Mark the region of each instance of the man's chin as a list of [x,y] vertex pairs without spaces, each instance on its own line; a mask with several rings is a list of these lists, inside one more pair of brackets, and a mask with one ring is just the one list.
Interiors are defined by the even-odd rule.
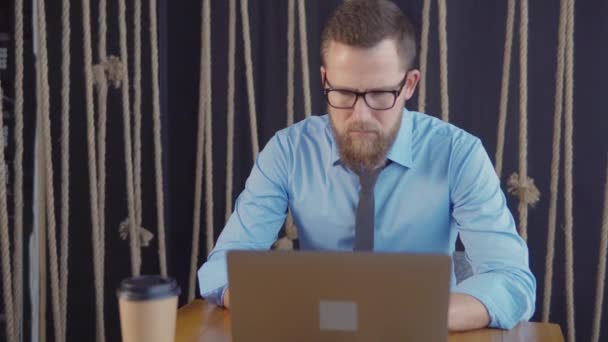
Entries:
[[379,137],[375,134],[371,133],[349,133],[349,135],[347,143],[354,147],[358,150],[364,150],[369,149],[373,146],[378,144]]
[[352,130],[354,131],[349,131],[350,138],[367,139],[377,139],[378,137],[378,132],[374,131],[362,131]]
[[378,166],[379,162],[376,162],[374,157],[374,160],[367,158],[354,158],[350,160],[345,160],[345,165],[354,172],[357,173],[372,170]]
[[366,169],[371,169],[376,166],[382,160],[384,155],[378,151],[374,151],[367,149],[359,149],[355,149],[350,151],[345,155],[341,156],[343,160],[349,168],[353,169],[355,172],[359,170]]
[[363,156],[361,157],[365,159],[372,158],[376,154],[377,154],[383,151],[378,151],[375,145],[375,141],[370,139],[359,139],[350,141],[351,151],[358,156]]

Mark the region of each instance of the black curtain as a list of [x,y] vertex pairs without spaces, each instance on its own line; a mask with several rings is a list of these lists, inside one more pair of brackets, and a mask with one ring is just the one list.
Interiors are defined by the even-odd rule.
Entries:
[[[596,0],[576,2],[574,117],[574,245],[577,339],[590,339],[595,292],[605,173],[608,145],[602,134],[608,127],[602,101],[605,95],[604,76],[608,74],[608,47],[604,42],[608,27],[603,19],[608,15],[608,3]],[[200,2],[159,0],[159,7],[163,132],[167,243],[169,250],[169,272],[176,277],[183,290],[180,305],[185,304],[188,281],[192,228],[200,56]],[[448,0],[448,20],[450,119],[456,125],[480,137],[492,159],[495,151],[507,1]],[[529,85],[529,173],[542,193],[541,201],[529,212],[529,239],[531,267],[538,280],[536,320],[540,320],[543,293],[555,85],[557,35],[559,3],[530,1],[528,81]],[[72,1],[72,20],[71,181],[70,270],[68,308],[68,341],[92,340],[95,329],[94,296],[88,182],[81,17],[80,2]],[[287,1],[250,1],[249,8],[259,141],[262,148],[275,132],[286,126],[287,18]],[[127,215],[121,98],[120,90],[109,91],[108,115],[105,292],[106,333],[108,341],[119,341],[119,323],[115,291],[120,280],[130,274],[129,243],[119,238],[118,226]],[[213,172],[214,230],[217,238],[223,227],[225,207],[228,1],[212,1]],[[240,11],[237,7],[237,34],[234,156],[234,199],[240,192],[253,164],[251,148]],[[142,67],[144,89],[142,138],[144,227],[156,232],[156,211],[154,181],[147,8],[144,3]],[[47,2],[48,37],[54,148],[56,195],[60,194],[60,123],[61,7],[59,2]],[[319,36],[324,23],[341,0],[306,1],[308,46],[311,77],[313,115],[324,114],[325,105],[321,96],[319,73]],[[518,152],[518,36],[516,27],[512,63],[503,184],[510,173],[517,170]],[[560,198],[551,320],[566,330],[563,219],[563,206]],[[433,1],[430,29],[427,112],[437,116],[440,110],[437,23],[437,7]],[[108,1],[108,54],[119,55],[117,6],[115,1]],[[298,29],[296,24],[296,120],[304,119]],[[156,237],[151,246],[143,249],[143,273],[159,273]],[[422,0],[396,1],[409,14],[420,30]],[[33,75],[30,71],[26,99],[29,118],[35,117]],[[205,261],[205,233],[201,235],[199,266]],[[93,24],[94,63],[96,63],[97,25]],[[508,195],[510,207],[517,218],[517,200]],[[132,3],[128,2],[128,27],[132,27]],[[48,317],[49,337],[52,341],[52,319],[49,305]],[[93,4],[92,21],[97,21],[97,5]],[[407,107],[417,109],[416,95]],[[608,326],[608,315],[604,314],[603,327]],[[133,51],[129,48],[131,71]],[[129,47],[134,42],[129,30]],[[205,232],[205,219],[200,230]],[[32,54],[30,45],[25,52]],[[605,328],[602,337],[608,336]]]
[[[603,134],[608,126],[601,99],[606,90],[602,75],[607,75],[608,45],[600,43],[608,30],[608,26],[601,18],[608,16],[608,4],[601,1],[578,1],[575,10],[574,167],[574,251],[577,339],[590,340],[594,305],[606,160],[608,144]],[[448,1],[447,19],[450,109],[450,121],[479,137],[493,160],[495,152],[507,9],[506,1]],[[171,3],[168,8],[168,70],[170,142],[170,173],[173,238],[176,247],[174,257],[176,275],[183,285],[187,280],[187,258],[189,252],[194,170],[200,38],[200,5]],[[528,110],[528,171],[542,193],[540,202],[530,210],[528,229],[531,267],[538,280],[536,321],[541,320],[543,297],[553,120],[559,3],[529,1]],[[261,148],[275,132],[286,125],[287,19],[287,1],[249,1],[259,139]],[[214,156],[214,228],[217,237],[222,230],[224,217],[228,12],[227,1],[212,2],[212,59]],[[240,13],[237,6],[236,107],[234,198],[241,192],[252,165]],[[324,23],[341,1],[306,1],[309,58],[311,77],[313,115],[325,113],[319,78],[319,37]],[[519,85],[519,64],[518,9],[516,12],[507,125],[502,181],[518,169]],[[561,173],[551,321],[560,324],[566,334],[563,217],[563,165]],[[432,1],[427,79],[427,113],[439,116],[440,110],[437,4]],[[296,120],[304,118],[298,28],[296,22]],[[410,1],[396,1],[411,17],[420,33],[423,0]],[[517,199],[507,194],[512,212],[517,219]],[[416,95],[406,107],[416,110]],[[200,244],[202,253],[205,249],[204,239]],[[608,335],[604,328],[600,340]],[[605,314],[602,326],[608,326]]]

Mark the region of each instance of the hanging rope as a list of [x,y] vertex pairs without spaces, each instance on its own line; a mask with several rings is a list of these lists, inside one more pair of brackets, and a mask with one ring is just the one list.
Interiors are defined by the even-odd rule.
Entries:
[[42,139],[44,147],[44,163],[46,179],[45,182],[46,193],[45,197],[47,216],[47,227],[48,231],[47,238],[50,261],[50,270],[53,311],[53,321],[54,325],[55,341],[64,341],[65,339],[61,322],[61,307],[59,295],[58,261],[55,210],[53,180],[52,147],[52,142],[50,128],[50,92],[48,76],[47,40],[46,35],[46,9],[44,0],[37,0],[38,43],[39,53],[37,60],[38,64],[36,69],[39,74],[38,79],[40,82],[40,98],[38,104],[41,115]]
[[[154,234],[142,227],[142,216],[141,163],[141,124],[142,120],[141,109],[141,96],[142,92],[141,85],[141,1],[139,0],[134,3],[134,8],[133,12],[134,18],[134,88],[133,119],[134,120],[132,136],[133,147],[133,187],[135,227],[137,244],[141,247],[149,246]],[[130,221],[128,217],[120,223],[119,232],[122,239],[127,239],[130,235]],[[118,85],[122,80],[122,74],[129,71],[122,71],[122,63],[119,63],[120,68],[118,72],[121,76],[116,82]],[[127,82],[126,87],[129,87]]]
[[[6,324],[6,337],[8,342],[18,342],[17,333],[16,318],[14,308],[15,301],[13,297],[12,278],[10,256],[10,243],[8,221],[6,183],[6,166],[3,162],[0,168],[0,236],[2,263],[3,297],[5,310]],[[0,160],[4,162],[4,141],[3,138],[0,147]],[[0,100],[0,114],[3,114],[3,100]],[[3,99],[3,92],[0,83],[0,99]]]
[[[295,24],[295,0],[288,0],[288,7],[287,54],[288,55],[287,60],[288,67],[287,76],[287,126],[294,124],[294,96],[295,90],[294,84],[295,58],[294,54]],[[286,237],[284,242],[278,241],[279,248],[289,249],[293,249],[293,240],[297,238],[297,232],[293,223],[293,218],[290,211],[288,213],[285,226],[286,232]],[[303,44],[303,49],[307,49],[307,45]],[[300,21],[305,23],[305,19],[300,18]],[[307,114],[310,114],[310,110],[305,110]],[[308,98],[308,105],[310,105],[310,98]],[[309,88],[305,86],[304,91]],[[308,75],[307,71],[304,75]],[[305,97],[311,94],[305,95]]]
[[141,77],[142,73],[141,68],[141,51],[142,47],[141,38],[141,21],[142,11],[141,0],[134,0],[133,5],[133,33],[134,37],[133,42],[134,46],[133,67],[133,142],[133,152],[134,158],[133,162],[134,168],[134,196],[135,226],[139,229],[142,225],[142,178],[141,163],[141,124],[142,120],[141,109],[141,100],[142,92]]
[[565,124],[564,133],[564,212],[565,257],[566,295],[566,302],[568,333],[568,341],[575,342],[575,314],[574,293],[573,250],[573,212],[572,208],[573,196],[573,97],[574,41],[574,0],[568,1],[567,22],[567,33],[565,63],[565,75],[566,79],[565,88],[564,120]]
[[502,172],[504,145],[506,124],[507,111],[509,95],[510,71],[513,40],[515,9],[515,0],[508,0],[508,10],[506,22],[505,43],[504,48],[502,76],[500,102],[497,139],[497,147],[495,159],[495,167],[499,180],[502,176]]
[[[38,139],[36,145],[36,179],[37,183],[36,192],[36,202],[35,206],[38,210],[37,215],[37,239],[38,255],[39,279],[38,286],[39,284],[38,311],[38,337],[41,342],[46,342],[47,328],[47,291],[48,284],[47,277],[47,246],[46,242],[47,238],[46,224],[45,181],[44,167],[39,167],[44,165],[44,145],[42,139]],[[42,90],[39,74],[36,74],[36,98],[41,98]],[[40,106],[36,106],[36,116],[38,121],[41,122],[40,115],[41,115]],[[36,126],[36,136],[40,136],[41,125]],[[37,6],[35,1],[32,5]],[[40,327],[46,327],[42,330]]]
[[[167,276],[166,245],[164,215],[163,171],[162,164],[161,126],[160,117],[160,112],[159,77],[158,72],[159,68],[157,22],[157,4],[156,0],[151,0],[149,4],[150,30],[151,56],[152,80],[152,88],[154,137],[156,182],[157,222],[158,227],[159,259],[161,274],[163,276]],[[141,219],[138,225],[141,226]]]
[[295,47],[294,41],[295,37],[295,0],[288,0],[288,9],[287,20],[288,24],[287,35],[287,107],[287,126],[294,124],[294,95],[295,91],[294,87],[295,59],[294,53]]
[[429,29],[430,25],[430,10],[431,0],[424,0],[423,4],[422,15],[422,25],[420,45],[420,78],[418,90],[418,112],[425,112],[426,102],[426,78],[428,58]]
[[[528,0],[524,0],[520,1],[519,34],[519,116],[519,177],[520,185],[527,185],[528,177]],[[525,241],[527,239],[528,219],[528,203],[524,199],[527,193],[522,190],[519,194],[519,225],[520,233]],[[522,186],[518,188],[526,188]]]
[[448,62],[447,58],[448,54],[447,35],[446,23],[447,19],[447,11],[446,0],[438,0],[439,26],[438,30],[440,47],[440,77],[441,99],[441,104],[442,120],[449,122],[449,107],[448,84]]
[[[210,23],[206,22],[209,5],[208,0],[204,0],[201,9],[201,59],[199,81],[199,97],[198,120],[196,168],[195,179],[195,190],[193,228],[192,249],[190,267],[190,272],[188,294],[188,303],[194,299],[196,279],[197,262],[199,251],[202,190],[203,184],[203,159],[205,152],[205,137],[206,131],[205,126],[207,122],[206,116],[208,89],[206,89],[207,81],[207,42],[204,32],[210,28]],[[211,251],[208,249],[207,254]]]
[[[57,240],[53,180],[52,143],[50,128],[50,90],[48,76],[47,40],[46,35],[46,9],[44,0],[37,0],[37,28],[38,42],[37,71],[41,87],[41,96],[38,103],[41,116],[42,138],[44,149],[44,165],[46,178],[45,182],[46,194],[47,227],[48,231],[47,237],[50,261],[50,273],[51,281],[53,321],[54,325],[55,341],[65,341],[65,337],[62,325],[60,321],[61,317],[61,308],[59,290],[58,265]],[[6,210],[5,202],[1,210]]]
[[15,28],[14,29],[15,38],[14,42],[15,46],[15,85],[14,92],[15,96],[14,111],[15,124],[14,129],[15,154],[14,155],[14,186],[13,190],[14,202],[14,243],[13,266],[14,316],[16,320],[17,339],[21,340],[22,331],[23,283],[23,170],[23,103],[23,79],[24,73],[23,46],[24,42],[23,37],[23,0],[15,0],[14,5]]
[[205,156],[206,210],[206,218],[207,256],[214,247],[214,228],[213,209],[214,205],[213,198],[213,165],[212,134],[212,91],[211,80],[212,76],[211,61],[211,31],[210,2],[207,0],[204,3],[203,22],[205,26],[202,32],[203,36],[205,49],[204,60],[205,73],[204,84],[206,94],[205,101],[206,122],[205,125],[206,131],[205,136],[206,140],[205,145],[206,149]]
[[528,207],[537,203],[540,197],[540,193],[534,184],[534,180],[527,176],[527,152],[528,148],[527,119],[528,95],[527,65],[528,61],[528,0],[523,0],[520,4],[520,25],[519,30],[520,40],[520,53],[519,57],[520,67],[520,82],[519,93],[520,101],[519,140],[519,173],[514,173],[509,177],[508,184],[508,189],[509,193],[517,195],[519,199],[518,212],[519,210],[519,232],[523,239],[527,241]]
[[310,79],[308,52],[307,31],[306,22],[307,24],[306,15],[305,0],[299,0],[298,3],[299,26],[300,48],[302,68],[303,91],[304,95],[305,115],[308,118],[311,114],[311,102]]
[[97,139],[96,143],[97,151],[97,161],[96,163],[98,179],[97,188],[98,201],[97,202],[99,219],[97,226],[93,226],[93,233],[96,237],[93,241],[93,260],[94,264],[96,311],[96,321],[97,327],[105,341],[104,306],[104,284],[105,262],[105,209],[106,173],[105,166],[107,119],[107,101],[108,87],[106,73],[109,67],[109,62],[107,58],[107,49],[106,45],[107,29],[107,11],[106,0],[100,0],[98,4],[98,43],[97,48],[98,60],[97,73],[95,81],[97,96]]
[[233,188],[234,149],[234,125],[235,109],[234,105],[235,93],[235,67],[236,35],[236,0],[229,0],[228,45],[228,71],[227,110],[227,132],[226,151],[227,155],[226,176],[225,214],[225,220],[227,222],[232,212]]
[[[98,124],[97,122],[98,133],[97,138],[98,159],[97,163],[99,182],[98,186],[100,219],[100,230],[97,231],[100,240],[101,246],[99,250],[99,255],[101,262],[101,274],[104,275],[104,265],[102,256],[105,250],[104,246],[105,244],[104,234],[105,220],[105,185],[106,181],[105,162],[105,146],[107,126],[107,96],[108,90],[107,79],[104,70],[96,79]],[[103,66],[100,70],[108,69],[109,65],[106,55],[107,51],[106,45],[107,27],[106,0],[100,0],[98,4],[99,5],[98,30],[98,57],[99,65]]]
[[543,307],[542,318],[543,322],[548,322],[550,317],[554,261],[555,247],[556,220],[557,204],[559,181],[560,151],[562,131],[561,130],[563,119],[562,120],[564,88],[564,64],[566,37],[566,24],[567,0],[560,0],[560,10],[558,36],[556,79],[556,86],[554,107],[555,107],[554,117],[551,170],[550,189],[550,199],[548,219],[547,250],[545,265],[545,270]]
[[60,306],[61,316],[60,320],[64,334],[64,338],[67,338],[67,314],[68,280],[69,230],[69,146],[70,137],[69,133],[70,111],[70,66],[71,62],[70,47],[71,36],[70,15],[70,4],[68,0],[62,0],[62,29],[63,33],[62,46],[62,87],[61,94],[62,102],[61,109],[62,107],[61,150],[61,182],[62,186],[61,193],[61,225],[60,273],[59,279],[60,283]]
[[[142,227],[141,180],[141,117],[141,8],[141,1],[134,2],[133,14],[134,28],[134,81],[133,122],[132,142],[133,160],[131,161],[133,177],[133,193],[135,225],[135,236],[136,242],[139,248],[149,246],[154,236],[150,231]],[[123,65],[118,58],[114,57],[114,84],[116,88],[120,87],[123,78],[123,74],[129,71],[123,71]],[[128,217],[119,224],[119,233],[121,238],[125,240],[131,236],[130,231],[131,225]],[[104,140],[100,140],[100,146],[105,141],[105,137]],[[104,202],[100,201],[103,209]],[[127,99],[127,106],[130,101]],[[131,126],[128,131],[131,133]],[[105,134],[105,124],[103,127]],[[103,174],[105,180],[105,171]],[[126,86],[128,89],[128,82]],[[141,265],[141,258],[139,262]]]
[[596,292],[596,298],[594,314],[594,318],[592,332],[592,337],[591,341],[599,341],[601,326],[602,308],[604,300],[605,283],[606,273],[606,268],[608,253],[608,159],[607,159],[605,187],[604,190],[604,200],[603,217],[601,233],[599,258],[598,267],[598,274]]
[[253,153],[253,159],[256,160],[259,149],[257,126],[257,119],[255,97],[253,67],[253,63],[251,55],[251,46],[250,29],[248,9],[248,0],[242,0],[240,10],[241,8],[242,29],[244,44],[245,61],[246,71],[247,87],[251,137]]
[[[44,164],[44,146],[40,139],[36,139],[35,160],[36,165],[35,172],[35,177],[37,184],[35,191],[35,208],[37,208],[36,217],[35,243],[38,250],[38,273],[39,278],[38,285],[38,296],[35,300],[38,307],[37,317],[38,321],[36,327],[38,334],[38,339],[42,342],[46,342],[46,337],[47,329],[42,329],[39,327],[48,327],[46,319],[47,317],[47,289],[48,285],[47,276],[47,269],[46,226],[45,184],[44,167],[38,167]],[[39,79],[39,75],[36,75],[35,90],[36,98],[40,98],[42,93]],[[36,119],[41,122],[39,106],[36,106]],[[36,138],[42,134],[38,133],[41,129],[40,125],[36,125],[35,133]],[[35,1],[32,5],[36,6]]]
[[99,255],[97,250],[100,244],[98,231],[100,224],[98,188],[97,177],[97,161],[95,145],[95,128],[93,96],[93,75],[92,56],[90,6],[89,0],[82,0],[83,34],[84,64],[85,86],[86,112],[87,120],[87,147],[88,151],[89,183],[90,200],[92,231],[92,240],[94,264],[96,295],[96,324],[97,342],[101,342],[105,341],[105,335],[103,310],[100,315],[99,304],[100,299],[99,292],[99,264],[98,259]]
[[122,97],[125,155],[126,170],[127,176],[126,183],[127,189],[128,215],[129,236],[130,240],[132,275],[137,276],[140,274],[141,264],[140,236],[141,232],[136,225],[135,212],[134,178],[132,150],[132,142],[130,130],[131,126],[130,121],[130,110],[129,105],[130,101],[129,88],[128,70],[126,26],[126,11],[125,0],[119,0],[119,22],[120,44],[120,54],[122,62],[122,73],[123,77],[122,84]]
[[[132,187],[127,180],[127,192],[130,197],[130,189],[133,189],[133,213],[134,219],[130,218],[130,212],[128,217],[119,224],[119,233],[123,241],[132,236],[135,240],[137,260],[132,262],[137,262],[138,274],[141,269],[141,247],[149,246],[154,234],[142,227],[141,180],[141,78],[141,0],[134,3],[134,59],[134,94],[133,113],[134,119],[132,140],[130,139],[131,135],[131,127],[128,126],[129,141],[133,143],[132,150],[133,160],[126,161],[127,169],[127,174],[132,173],[134,178],[131,181]],[[123,80],[123,75],[128,75],[128,66],[121,63],[115,63],[118,67],[115,83],[118,87]],[[123,89],[123,108],[129,109],[130,98],[124,96],[125,92]],[[124,78],[125,83],[124,87],[129,88],[128,78]],[[128,210],[131,211],[131,199],[128,198]],[[121,59],[126,60],[126,49],[124,55],[121,51]],[[126,23],[124,31],[126,46]],[[127,139],[127,132],[125,132],[125,142]],[[125,145],[125,155],[127,155],[127,148]],[[131,228],[135,233],[131,235]],[[132,249],[133,240],[130,239]],[[130,125],[130,119],[126,123]],[[135,225],[130,223],[135,221]],[[160,242],[158,247],[161,248]]]

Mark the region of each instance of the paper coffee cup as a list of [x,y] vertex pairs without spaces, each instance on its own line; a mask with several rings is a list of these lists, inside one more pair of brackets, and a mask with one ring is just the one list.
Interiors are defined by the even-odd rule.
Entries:
[[119,306],[122,338],[123,342],[173,342],[175,337],[175,331],[178,297],[181,290],[174,279],[153,275],[144,275],[123,280],[117,292]]

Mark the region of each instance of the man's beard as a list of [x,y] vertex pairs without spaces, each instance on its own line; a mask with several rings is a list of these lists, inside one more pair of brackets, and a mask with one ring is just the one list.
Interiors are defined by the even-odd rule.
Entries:
[[[401,124],[402,117],[400,116],[396,124],[392,127],[388,133],[383,132],[381,127],[372,123],[354,122],[349,125],[343,133],[338,131],[330,114],[330,120],[334,136],[339,148],[340,158],[341,162],[353,171],[357,173],[365,171],[370,171],[380,166],[385,160],[389,149],[392,145],[395,139]],[[360,130],[374,132],[365,136],[354,137],[350,132]]]

